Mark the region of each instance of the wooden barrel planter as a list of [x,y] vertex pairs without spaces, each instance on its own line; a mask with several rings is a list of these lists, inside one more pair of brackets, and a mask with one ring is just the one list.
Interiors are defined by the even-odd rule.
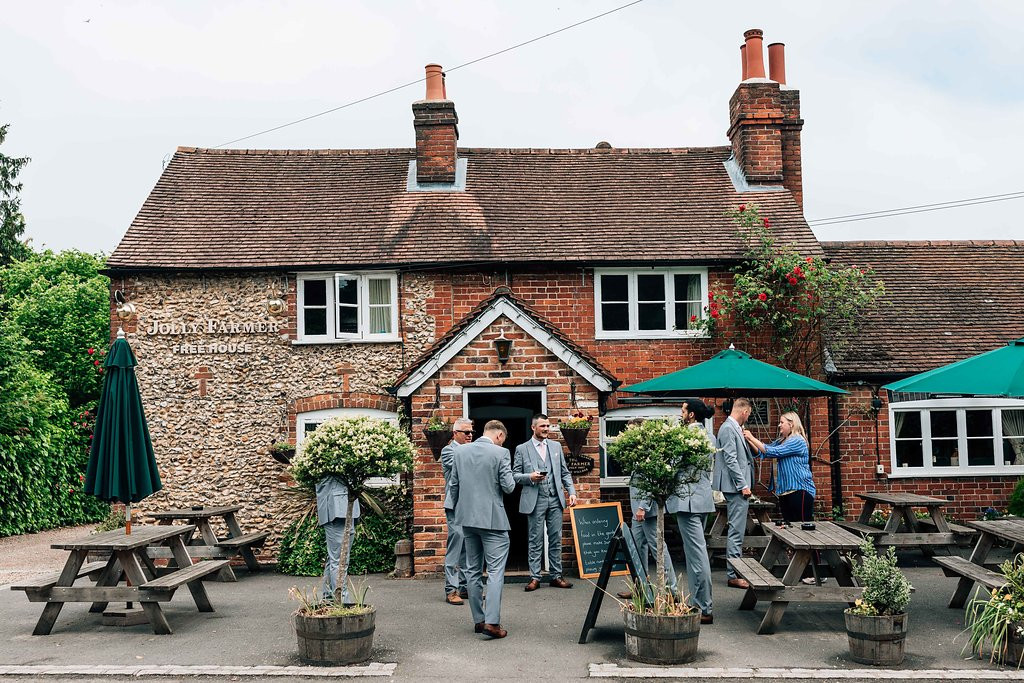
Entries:
[[1004,665],[1014,667],[1019,669],[1024,667],[1024,635],[1018,635],[1017,630],[1018,627],[1024,627],[1024,624],[1014,623],[1010,623],[1007,629],[1007,633],[1005,647],[1001,660]]
[[628,659],[651,664],[674,664],[690,662],[696,658],[700,625],[700,611],[695,611],[692,615],[678,616],[669,616],[640,614],[628,610],[624,611],[626,649]]
[[905,640],[907,632],[907,614],[876,616],[864,616],[852,614],[847,611],[845,617],[851,658],[858,663],[893,666],[903,662],[905,651]]
[[308,663],[327,665],[349,664],[361,662],[369,659],[375,627],[375,609],[371,608],[368,613],[350,616],[308,616],[296,613],[294,620],[300,658]]

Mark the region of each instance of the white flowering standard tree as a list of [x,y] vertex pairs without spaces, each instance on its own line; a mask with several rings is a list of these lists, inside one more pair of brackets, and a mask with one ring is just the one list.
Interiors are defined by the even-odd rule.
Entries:
[[347,582],[349,549],[352,539],[350,528],[356,499],[365,491],[367,479],[378,477],[388,478],[411,470],[413,466],[415,449],[407,434],[397,426],[385,420],[363,417],[332,419],[324,422],[304,440],[300,451],[292,461],[290,471],[300,484],[315,487],[316,483],[327,476],[338,477],[349,490],[342,549],[337,581],[337,591],[341,591]]
[[628,472],[632,474],[631,484],[647,497],[658,504],[662,513],[657,516],[657,535],[655,593],[654,609],[657,614],[659,604],[674,605],[674,600],[668,600],[664,562],[664,512],[667,499],[683,488],[697,482],[705,471],[710,470],[715,449],[705,429],[699,425],[674,424],[661,420],[649,420],[627,427],[609,447],[609,454]]

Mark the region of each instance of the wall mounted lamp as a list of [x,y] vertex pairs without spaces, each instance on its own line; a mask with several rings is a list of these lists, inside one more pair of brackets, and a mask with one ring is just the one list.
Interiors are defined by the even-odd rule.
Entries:
[[493,339],[499,362],[503,364],[509,360],[513,344],[513,340],[506,337],[503,329],[501,335],[497,338]]

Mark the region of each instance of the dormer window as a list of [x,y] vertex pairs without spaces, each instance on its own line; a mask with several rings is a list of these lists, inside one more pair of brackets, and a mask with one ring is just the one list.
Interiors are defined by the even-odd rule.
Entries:
[[353,342],[385,342],[398,341],[397,273],[373,272],[299,274],[297,278],[297,342],[314,343]]

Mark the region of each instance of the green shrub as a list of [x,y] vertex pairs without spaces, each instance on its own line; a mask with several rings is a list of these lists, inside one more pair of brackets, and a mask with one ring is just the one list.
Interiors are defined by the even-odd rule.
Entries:
[[1016,484],[1011,494],[1008,505],[1008,513],[1017,516],[1024,516],[1024,478],[1022,478]]
[[852,613],[868,616],[902,614],[910,602],[912,587],[905,575],[898,567],[895,549],[890,546],[885,554],[877,554],[873,542],[870,538],[865,538],[860,547],[863,556],[861,562],[854,565],[853,574],[864,587],[863,595],[850,610]]

